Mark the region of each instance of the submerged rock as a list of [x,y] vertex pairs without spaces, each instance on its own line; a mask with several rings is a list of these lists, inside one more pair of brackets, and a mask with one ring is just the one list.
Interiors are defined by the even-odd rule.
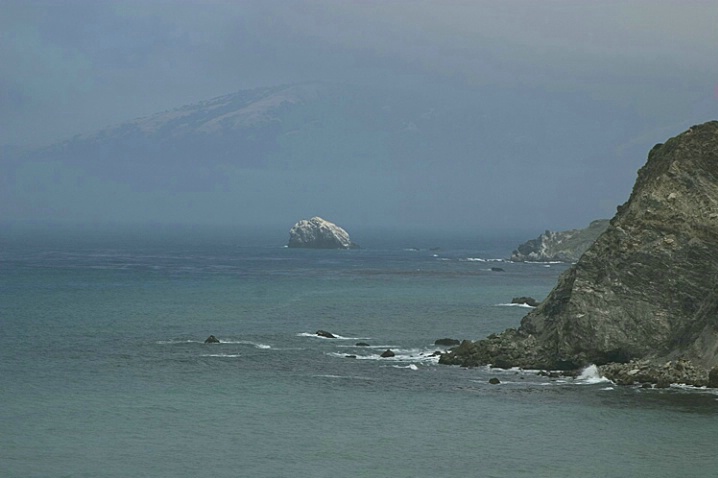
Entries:
[[[441,363],[471,366],[490,364],[505,367],[562,370],[577,369],[592,363],[603,366],[603,372],[624,381],[623,364],[644,360],[649,365],[637,368],[644,380],[658,383],[663,373],[652,372],[666,366],[676,372],[666,379],[683,383],[708,384],[708,374],[718,363],[718,290],[714,284],[718,268],[718,120],[691,129],[651,149],[647,162],[640,170],[629,200],[621,206],[607,228],[573,266],[564,273],[547,299],[522,319],[520,327],[474,342],[466,342],[441,357]],[[615,369],[605,366],[613,363],[622,365]]]
[[557,232],[548,230],[535,239],[530,240],[520,245],[512,252],[511,260],[515,262],[523,262],[527,261],[538,262],[575,262],[595,241],[609,226],[609,219],[594,220],[586,229],[575,229]]
[[217,339],[214,335],[210,335],[204,342],[205,344],[220,343],[219,339]]
[[346,249],[356,248],[360,247],[351,241],[348,233],[343,229],[335,224],[318,217],[314,217],[308,220],[301,220],[291,227],[288,247],[294,248],[335,249]]
[[380,355],[383,358],[387,358],[394,357],[395,355],[395,354],[392,350],[388,349]]

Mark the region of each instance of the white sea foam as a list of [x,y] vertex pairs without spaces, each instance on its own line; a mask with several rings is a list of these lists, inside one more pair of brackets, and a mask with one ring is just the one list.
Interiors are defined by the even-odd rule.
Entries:
[[499,304],[495,304],[496,306],[503,307],[517,307],[528,308],[532,309],[536,307],[523,303],[501,303]]
[[208,357],[227,358],[236,358],[242,356],[239,354],[203,354],[199,356],[202,357]]
[[413,364],[410,364],[405,366],[397,365],[393,365],[394,368],[405,369],[413,370],[416,371],[418,370],[418,366],[412,363]]
[[200,344],[205,342],[202,341],[194,340],[189,339],[187,340],[180,340],[174,339],[176,340],[167,340],[157,341],[156,344],[165,345],[187,344],[188,343],[196,343]]
[[263,349],[269,349],[273,348],[270,345],[258,343],[250,341],[242,340],[221,340],[220,338],[220,344],[229,344],[250,345],[256,347],[254,348]]
[[303,333],[297,333],[296,336],[303,337],[309,337],[322,339],[333,340],[370,340],[370,337],[347,337],[332,333],[334,336],[334,338],[329,338],[320,336],[315,333],[301,332]]
[[[396,354],[392,357],[382,357],[380,353],[363,354],[357,353],[353,350],[350,352],[328,352],[327,355],[335,357],[344,358],[351,356],[359,360],[369,360],[392,363],[393,362],[402,362],[425,363],[429,364],[434,363],[438,363],[439,357],[433,356],[434,348],[430,351],[415,349],[390,349]],[[361,349],[366,349],[366,347],[358,347],[357,352]],[[383,346],[382,352],[388,348]]]
[[592,384],[610,382],[606,377],[601,376],[597,366],[592,364],[583,369],[576,379],[577,382],[585,384]]

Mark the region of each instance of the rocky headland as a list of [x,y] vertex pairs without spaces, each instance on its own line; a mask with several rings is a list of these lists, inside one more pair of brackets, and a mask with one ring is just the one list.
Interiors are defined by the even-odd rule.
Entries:
[[294,248],[335,249],[345,249],[358,248],[359,246],[351,241],[348,233],[342,228],[331,222],[325,220],[319,217],[313,217],[308,220],[300,220],[290,229],[288,247]]
[[664,144],[653,146],[646,163],[640,170],[629,200],[621,206],[607,228],[571,268],[565,272],[547,298],[522,319],[520,326],[475,342],[467,341],[441,357],[440,363],[468,366],[487,365],[531,369],[576,370],[595,363],[603,375],[617,383],[639,383],[654,384],[677,383],[718,387],[718,222],[718,120],[692,127]]
[[562,231],[546,231],[535,239],[530,240],[518,246],[511,256],[511,260],[515,262],[553,262],[557,261],[564,262],[576,262],[581,256],[609,226],[609,220],[605,219],[592,221],[587,228]]

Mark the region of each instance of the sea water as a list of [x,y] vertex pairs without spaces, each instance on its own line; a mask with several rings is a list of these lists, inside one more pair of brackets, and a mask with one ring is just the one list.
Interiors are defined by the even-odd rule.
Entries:
[[[0,477],[434,477],[441,476],[520,477],[709,477],[718,474],[718,395],[712,390],[674,387],[664,390],[614,386],[590,367],[575,379],[542,377],[531,371],[439,366],[434,341],[440,338],[474,339],[518,325],[529,308],[510,305],[512,296],[546,297],[566,265],[504,262],[519,239],[497,237],[383,234],[361,237],[362,249],[346,251],[295,250],[283,247],[287,231],[239,232],[186,229],[88,230],[4,228],[0,241]],[[333,340],[317,336],[319,328],[337,335]],[[210,334],[219,338],[220,344],[203,344]],[[395,356],[380,357],[389,348]]]

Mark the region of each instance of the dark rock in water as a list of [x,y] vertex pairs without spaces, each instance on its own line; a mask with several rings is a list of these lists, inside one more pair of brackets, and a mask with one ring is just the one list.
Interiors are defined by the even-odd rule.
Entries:
[[210,335],[204,342],[205,344],[220,343],[220,340],[215,337],[214,335]]
[[461,342],[460,340],[449,338],[444,338],[440,339],[437,339],[434,344],[434,345],[441,346],[455,346],[460,344]]
[[437,351],[434,352],[430,355],[433,357],[437,356],[441,356],[443,352],[437,350]]
[[498,267],[491,267],[490,270],[494,272],[504,272],[506,271],[502,268]]
[[718,366],[718,293],[714,279],[718,270],[718,120],[691,129],[651,149],[647,162],[640,170],[629,200],[621,206],[607,228],[572,267],[563,273],[554,289],[539,306],[522,319],[520,327],[474,342],[464,343],[441,357],[440,363],[474,366],[489,364],[537,369],[574,370],[595,363],[605,376],[619,382],[707,384],[710,370]]
[[516,297],[511,300],[511,303],[516,304],[524,304],[533,307],[537,307],[540,303],[533,298],[531,297],[527,297],[521,296],[523,297]]
[[314,333],[318,336],[328,338],[336,338],[336,336],[329,332],[323,330],[319,330]]
[[294,225],[291,229],[288,247],[293,248],[336,249],[350,249],[360,247],[351,241],[348,233],[343,229],[335,224],[318,217],[314,217],[308,220],[301,220]]
[[358,356],[351,354],[347,354],[349,355],[345,355],[345,359],[346,358],[356,359],[357,357]]
[[388,349],[380,355],[383,358],[387,358],[394,357],[395,355],[395,354],[392,350]]
[[359,342],[355,344],[355,346],[362,347],[367,347],[371,345],[365,342]]
[[594,221],[585,229],[576,229],[558,232],[546,231],[536,239],[530,240],[522,244],[512,253],[511,260],[515,262],[523,262],[527,261],[536,262],[575,262],[595,241],[609,226],[609,220],[603,219]]
[[490,384],[499,384],[501,383],[499,379],[495,377],[492,377],[489,381]]

